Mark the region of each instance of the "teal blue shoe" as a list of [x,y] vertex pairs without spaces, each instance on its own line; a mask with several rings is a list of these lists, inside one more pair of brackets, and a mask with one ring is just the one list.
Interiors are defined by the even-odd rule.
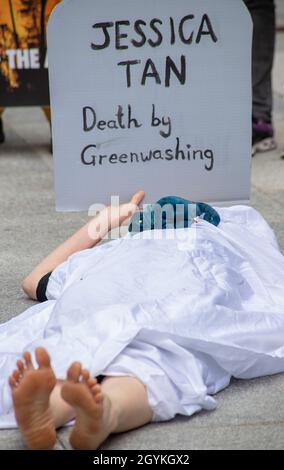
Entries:
[[175,196],[168,196],[158,200],[156,204],[152,205],[153,204],[146,205],[146,210],[135,213],[128,228],[129,232],[138,233],[147,230],[161,229],[186,228],[191,226],[197,216],[218,227],[220,221],[220,217],[216,210],[208,204],[200,202],[194,202]]

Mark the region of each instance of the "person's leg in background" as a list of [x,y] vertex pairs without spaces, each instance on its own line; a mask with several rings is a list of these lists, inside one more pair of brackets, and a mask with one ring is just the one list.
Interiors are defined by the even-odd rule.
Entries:
[[4,143],[5,139],[5,136],[3,126],[2,115],[5,109],[6,108],[0,108],[0,144]]
[[272,119],[273,102],[272,89],[272,73],[275,44],[275,36],[276,24],[275,5],[274,0],[243,0],[250,11],[252,17],[254,29],[253,37],[252,60],[252,75],[253,97],[253,155],[257,152],[271,150],[276,147]]
[[[51,111],[50,106],[46,106],[42,107],[42,109],[50,125],[50,133],[51,131]],[[51,136],[50,143],[50,151],[52,154],[52,138]]]

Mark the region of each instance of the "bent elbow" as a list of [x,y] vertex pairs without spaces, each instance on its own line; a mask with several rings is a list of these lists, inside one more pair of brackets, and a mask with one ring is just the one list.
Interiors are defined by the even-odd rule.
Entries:
[[34,284],[28,275],[21,283],[21,287],[22,289],[28,297],[34,300],[36,300],[36,289]]

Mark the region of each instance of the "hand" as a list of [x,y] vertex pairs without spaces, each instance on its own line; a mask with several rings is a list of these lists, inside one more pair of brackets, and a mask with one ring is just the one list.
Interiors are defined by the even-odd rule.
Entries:
[[107,210],[108,214],[109,230],[116,228],[124,224],[129,222],[129,220],[137,210],[139,205],[143,199],[145,195],[144,191],[140,190],[132,196],[131,200],[127,203],[117,206],[108,206]]
[[129,223],[129,220],[136,211],[140,203],[143,199],[145,195],[144,191],[139,191],[134,194],[129,202],[118,206],[114,206],[116,205],[106,207],[96,216],[88,224],[88,234],[89,238],[93,240],[95,244],[105,236],[109,231],[121,226],[124,222],[125,224]]

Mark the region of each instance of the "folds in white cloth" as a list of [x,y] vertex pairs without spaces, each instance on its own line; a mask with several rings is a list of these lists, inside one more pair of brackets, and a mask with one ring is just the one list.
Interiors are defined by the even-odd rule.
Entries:
[[127,375],[138,377],[146,386],[149,402],[153,410],[153,421],[169,420],[177,414],[190,415],[202,409],[214,409],[217,401],[211,396],[228,385],[232,376],[245,379],[284,371],[284,259],[280,252],[273,232],[258,212],[245,206],[217,209],[222,221],[217,228],[203,220],[189,228],[176,230],[171,238],[166,230],[158,240],[154,230],[126,237],[74,254],[51,274],[47,290],[47,302],[36,305],[12,320],[0,326],[0,427],[15,427],[8,378],[24,350],[34,351],[37,346],[45,347],[51,356],[53,366],[58,378],[64,378],[68,367],[72,361],[78,360],[95,375],[101,374],[114,376]]

